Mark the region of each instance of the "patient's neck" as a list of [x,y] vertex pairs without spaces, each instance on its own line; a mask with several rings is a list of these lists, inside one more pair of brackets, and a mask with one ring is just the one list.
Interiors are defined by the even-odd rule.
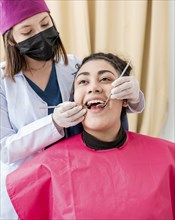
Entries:
[[121,147],[125,143],[127,136],[125,131],[122,126],[121,126],[117,134],[117,135],[114,140],[110,141],[104,141],[97,139],[97,137],[90,134],[86,131],[84,130],[82,134],[82,137],[83,141],[86,145],[86,146],[95,150],[105,150],[113,148],[117,148]]
[[114,128],[109,128],[104,130],[103,128],[103,130],[101,129],[95,130],[84,127],[84,129],[87,133],[91,135],[97,139],[101,141],[108,142],[110,142],[116,140],[116,138],[118,134],[119,130],[121,126],[121,124],[119,124],[114,127],[116,128],[112,127]]

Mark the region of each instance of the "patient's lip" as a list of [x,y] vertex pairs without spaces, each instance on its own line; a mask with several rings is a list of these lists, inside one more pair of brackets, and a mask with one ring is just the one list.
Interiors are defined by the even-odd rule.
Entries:
[[85,107],[85,109],[86,107],[88,111],[98,112],[102,110],[104,109],[100,106],[101,103],[101,105],[105,103],[106,99],[106,97],[102,96],[104,97],[99,96],[101,97],[97,96],[99,97],[95,96],[97,97],[92,97],[87,99],[84,105]]
[[87,99],[84,101],[84,105],[89,102],[99,100],[97,101],[104,102],[106,101],[106,97],[102,96],[104,97],[100,96],[93,96],[95,97],[91,97]]

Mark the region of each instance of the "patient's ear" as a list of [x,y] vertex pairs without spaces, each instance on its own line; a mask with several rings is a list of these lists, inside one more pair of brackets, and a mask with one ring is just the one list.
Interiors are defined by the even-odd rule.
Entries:
[[128,105],[127,99],[124,99],[123,102],[123,107],[127,107]]

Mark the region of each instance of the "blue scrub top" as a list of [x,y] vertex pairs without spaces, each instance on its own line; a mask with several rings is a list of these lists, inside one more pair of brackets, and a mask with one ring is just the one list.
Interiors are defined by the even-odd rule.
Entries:
[[[43,100],[49,105],[47,106],[57,105],[61,103],[62,103],[62,99],[60,90],[57,79],[55,66],[53,63],[49,80],[47,85],[44,91],[41,89],[33,82],[28,78],[25,76],[28,82],[32,88],[41,98]],[[53,112],[54,109],[48,109],[48,114],[54,113]]]

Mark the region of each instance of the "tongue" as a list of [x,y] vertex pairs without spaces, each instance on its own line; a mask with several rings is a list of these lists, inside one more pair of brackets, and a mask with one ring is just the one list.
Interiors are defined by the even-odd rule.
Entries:
[[91,109],[96,109],[101,108],[103,107],[99,106],[99,104],[92,104]]

